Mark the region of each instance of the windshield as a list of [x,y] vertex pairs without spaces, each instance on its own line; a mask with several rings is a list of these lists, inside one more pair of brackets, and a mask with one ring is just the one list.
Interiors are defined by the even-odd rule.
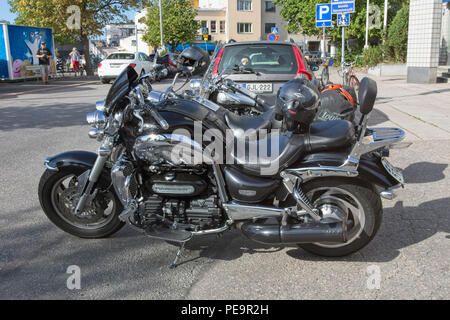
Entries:
[[126,53],[112,53],[114,54],[110,54],[106,59],[111,60],[133,60],[135,59],[135,55],[134,54]]
[[108,113],[113,111],[113,110],[116,105],[129,91],[134,82],[138,79],[138,75],[133,67],[127,66],[116,79],[112,85],[107,95],[105,102],[105,106]]
[[294,51],[290,45],[257,44],[259,45],[237,45],[225,47],[219,66],[219,72],[226,68],[235,66],[236,65],[243,65],[251,68],[260,73],[275,74],[295,74],[298,68]]

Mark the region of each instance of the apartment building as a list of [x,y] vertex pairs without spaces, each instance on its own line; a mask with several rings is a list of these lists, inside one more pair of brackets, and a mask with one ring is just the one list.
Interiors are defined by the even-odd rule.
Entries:
[[286,29],[286,22],[283,21],[280,13],[281,7],[276,6],[273,1],[261,0],[195,0],[194,5],[198,10],[198,15],[196,19],[200,22],[202,27],[208,27],[212,40],[226,42],[231,40],[240,41],[266,40],[273,27],[277,27],[279,31],[279,41],[287,41],[291,39],[297,42],[304,42],[309,50],[319,50],[320,44],[320,39],[316,37],[311,37],[300,34],[289,34]]
[[[305,49],[313,51],[319,50],[320,46],[320,39],[316,37],[312,37],[301,34],[289,34],[286,29],[286,24],[280,15],[281,7],[275,6],[273,1],[259,0],[192,0],[193,5],[198,11],[197,19],[202,27],[208,28],[212,43],[215,41],[227,42],[231,40],[242,41],[266,40],[273,27],[277,27],[279,31],[279,41],[288,41],[291,39],[298,43],[304,44]],[[139,51],[147,52],[152,50],[142,40],[142,31],[138,31],[138,45]],[[124,47],[130,47],[130,50],[136,47],[136,37],[132,36],[121,42]],[[136,14],[135,22],[139,30],[147,28],[143,24],[139,22],[140,18],[146,15],[146,9]],[[203,42],[199,28],[198,42]]]

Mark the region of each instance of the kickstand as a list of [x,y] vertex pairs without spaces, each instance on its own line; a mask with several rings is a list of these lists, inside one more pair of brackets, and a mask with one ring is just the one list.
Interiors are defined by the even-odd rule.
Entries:
[[186,242],[182,242],[182,243],[178,251],[174,260],[170,266],[169,265],[169,269],[173,270],[177,265],[178,259],[180,258],[182,250],[184,249],[184,246]]

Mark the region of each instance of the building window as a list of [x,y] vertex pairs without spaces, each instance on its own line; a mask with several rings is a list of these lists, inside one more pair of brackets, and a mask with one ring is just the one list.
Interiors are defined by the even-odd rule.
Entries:
[[240,11],[251,11],[252,9],[252,1],[246,0],[238,0],[237,6],[237,10]]
[[276,24],[274,23],[265,23],[265,33],[268,34],[272,32],[272,28],[276,27]]
[[272,1],[265,1],[265,11],[268,12],[276,12],[276,7]]
[[211,28],[210,32],[212,33],[216,33],[217,29],[216,28],[216,22],[217,21],[213,20],[210,22]]
[[237,23],[238,33],[252,33],[252,24],[250,23]]
[[207,21],[203,20],[201,22],[201,28],[207,28]]
[[225,21],[220,21],[220,33],[225,33]]

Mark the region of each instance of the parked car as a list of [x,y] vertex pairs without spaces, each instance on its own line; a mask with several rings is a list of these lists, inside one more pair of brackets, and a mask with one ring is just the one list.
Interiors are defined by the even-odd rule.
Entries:
[[256,41],[248,42],[234,42],[225,44],[218,54],[216,60],[212,62],[217,64],[214,70],[215,75],[219,73],[226,68],[233,67],[237,65],[251,68],[256,73],[248,74],[232,74],[228,77],[237,83],[250,90],[258,94],[270,104],[274,104],[276,99],[276,95],[279,89],[284,83],[297,77],[305,77],[311,80],[315,77],[302,55],[300,50],[294,43],[286,42]]
[[107,56],[107,58],[101,61],[98,65],[98,74],[103,84],[104,83],[108,83],[112,80],[116,78],[127,66],[131,66],[135,69],[138,74],[142,75],[149,72],[154,62],[150,60],[149,56],[144,53],[140,52],[136,53],[130,52],[114,52]]

